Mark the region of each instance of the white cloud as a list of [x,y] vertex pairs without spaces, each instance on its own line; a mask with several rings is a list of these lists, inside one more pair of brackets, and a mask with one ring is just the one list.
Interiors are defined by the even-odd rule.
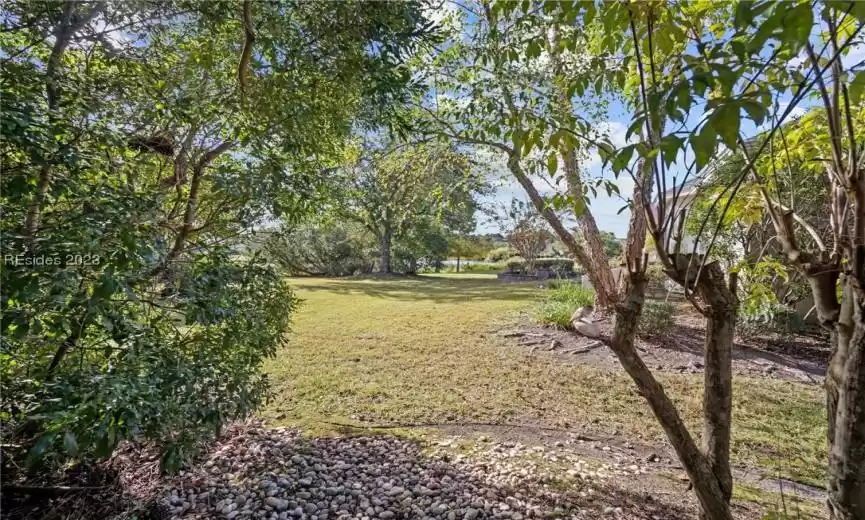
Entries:
[[787,63],[789,69],[797,69],[804,63],[808,60],[808,56],[806,51],[802,50],[797,56],[791,59]]
[[865,43],[859,41],[850,45],[848,53],[844,56],[843,55],[841,61],[845,70],[857,65],[865,59]]
[[627,127],[623,123],[616,121],[606,121],[598,125],[597,128],[600,133],[607,136],[614,146],[619,147],[625,146],[628,142],[632,142],[635,140],[633,136],[630,141],[626,140]]
[[[799,105],[798,105],[792,109],[788,117],[797,118],[802,116],[807,113],[807,109]],[[784,102],[779,104],[779,108],[778,110],[779,116],[785,112],[789,106],[789,103]]]

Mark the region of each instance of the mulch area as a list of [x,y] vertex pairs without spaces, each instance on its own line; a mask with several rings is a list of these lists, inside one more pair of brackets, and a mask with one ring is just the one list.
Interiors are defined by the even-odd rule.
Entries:
[[[817,384],[822,384],[830,352],[828,339],[822,331],[815,330],[803,335],[769,335],[757,337],[736,337],[733,352],[733,374],[753,377],[765,377]],[[539,325],[526,316],[515,325],[497,332],[499,336],[510,339],[527,348],[533,354],[543,352],[563,362],[619,367],[619,361],[611,350],[597,341],[566,330],[560,330]],[[699,373],[703,371],[703,345],[705,330],[705,318],[693,313],[676,315],[674,328],[668,333],[660,336],[638,338],[636,343],[647,365],[654,370],[681,373]],[[613,326],[609,316],[595,316],[596,322],[600,327],[602,335],[611,337]]]

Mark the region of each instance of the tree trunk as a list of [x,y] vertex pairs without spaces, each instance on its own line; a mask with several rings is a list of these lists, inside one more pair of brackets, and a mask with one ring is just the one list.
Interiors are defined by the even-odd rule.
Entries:
[[167,256],[166,264],[168,264],[180,255],[192,230],[196,218],[197,212],[199,193],[204,170],[197,167],[193,174],[186,206],[183,219],[183,223],[176,237],[173,245]]
[[[582,265],[587,271],[594,272],[598,283],[593,283],[598,307],[609,307],[618,297],[618,289],[606,256],[597,224],[587,205],[582,213],[575,215],[583,238],[590,265]],[[571,152],[563,154],[565,166],[565,176],[568,186],[569,194],[576,200],[584,198],[582,181],[575,155]],[[603,297],[604,303],[600,302]]]
[[380,258],[379,273],[383,274],[387,274],[391,273],[391,248],[392,232],[388,227],[381,233],[380,244]]
[[[633,204],[631,211],[624,255],[625,263],[633,262],[642,257],[645,246],[647,231],[644,200],[651,200],[654,181],[651,164],[641,158],[638,165],[637,174],[638,181],[635,185],[632,198]],[[620,294],[626,294],[631,277],[623,276],[619,288]]]
[[[668,276],[682,286],[694,291],[707,304],[704,360],[704,385],[702,451],[709,466],[716,484],[727,508],[732,495],[732,476],[729,460],[731,437],[732,392],[732,349],[738,305],[736,294],[736,275],[731,273],[729,287],[720,266],[716,261],[705,264],[698,278],[695,280],[702,258],[698,256],[692,260],[693,254],[670,254],[672,265],[666,268]],[[704,507],[700,518],[707,519],[713,518]]]
[[46,163],[40,169],[37,187],[37,191],[30,203],[28,208],[23,227],[23,234],[28,241],[32,240],[40,223],[41,212],[42,206],[49,189],[52,177],[51,167]]
[[[619,301],[620,294],[605,254],[599,230],[587,204],[582,204],[582,211],[574,211],[585,244],[586,260],[576,258],[588,273],[595,292],[596,307],[610,309]],[[581,201],[585,198],[584,187],[580,174],[578,160],[573,146],[564,149],[562,155],[568,191],[574,201]],[[556,108],[560,114],[569,116],[573,115],[572,97],[563,86],[554,82],[558,96]],[[555,51],[550,53],[550,61],[557,74],[562,72],[559,50],[559,35],[554,26],[548,33],[548,45]]]
[[732,400],[732,347],[737,313],[736,282],[736,273],[731,274],[729,288],[725,282],[723,271],[715,261],[706,265],[697,284],[697,290],[701,298],[709,305],[705,332],[704,373],[703,430],[702,447],[727,503],[731,500],[733,483],[729,459],[730,455]]
[[594,264],[585,250],[575,239],[572,233],[568,231],[553,210],[549,208],[519,163],[518,155],[511,154],[508,161],[508,166],[510,170],[526,192],[536,209],[545,219],[564,243],[577,262],[585,268],[596,295],[596,306],[600,309],[611,310],[619,300],[619,295],[615,292],[611,293],[607,291],[608,286],[602,283]]
[[[804,270],[811,288],[817,314],[822,326],[829,331],[832,350],[826,377],[826,391],[829,457],[828,505],[832,520],[857,520],[865,517],[865,296],[862,291],[862,275],[853,261],[853,271],[840,278],[840,266],[832,262],[816,262],[804,265]],[[842,290],[841,301],[838,300],[837,289],[839,278]]]
[[[105,5],[100,2],[91,6],[88,12],[76,19],[74,15],[77,4],[74,0],[67,0],[63,8],[60,21],[53,31],[54,43],[46,65],[45,79],[46,87],[46,96],[49,118],[52,123],[56,121],[60,90],[57,83],[57,70],[61,63],[63,56],[75,33],[92,20]],[[47,195],[53,176],[52,170],[46,158],[42,157],[44,164],[40,169],[36,193],[30,202],[23,226],[23,235],[29,243],[33,239],[40,223],[42,206]]]
[[460,258],[458,255],[457,259],[456,268],[456,272],[459,273],[460,271]]
[[865,299],[860,282],[855,276],[847,275],[842,278],[843,290],[839,317],[832,335],[833,349],[826,380],[829,427],[829,468],[828,501],[832,520],[859,520],[865,518]]
[[645,274],[640,269],[630,275],[629,291],[616,309],[613,338],[608,343],[629,375],[635,383],[640,393],[647,401],[688,474],[703,511],[703,518],[710,520],[732,520],[728,502],[708,458],[701,452],[681,418],[675,406],[640,357],[634,345],[637,324],[642,311],[646,282]]

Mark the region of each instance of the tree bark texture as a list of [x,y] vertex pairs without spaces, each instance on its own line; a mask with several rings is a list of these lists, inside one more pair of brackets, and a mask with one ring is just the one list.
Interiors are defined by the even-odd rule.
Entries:
[[538,212],[542,215],[565,245],[578,263],[586,268],[589,280],[595,290],[596,300],[596,305],[599,309],[612,310],[618,300],[618,294],[605,292],[606,287],[599,276],[597,270],[592,268],[594,264],[586,251],[576,240],[572,233],[567,230],[559,218],[552,209],[548,207],[528,176],[519,164],[519,158],[512,154],[507,162],[510,170],[526,192]]
[[[706,323],[704,362],[704,387],[703,416],[704,422],[702,442],[702,448],[718,481],[725,499],[729,504],[733,485],[730,460],[732,401],[732,347],[734,336],[738,304],[735,292],[735,281],[727,287],[722,269],[715,261],[705,266],[704,271],[697,283],[697,292],[708,305]],[[736,280],[733,274],[731,281]]]
[[710,520],[731,520],[731,515],[728,500],[707,456],[703,454],[690,434],[675,406],[665,392],[662,386],[654,377],[639,355],[634,344],[636,329],[644,304],[646,280],[644,272],[632,272],[628,291],[621,303],[616,306],[613,338],[607,342],[629,375],[635,383],[640,393],[647,401],[689,476],[703,512],[703,518]]
[[387,274],[391,273],[391,252],[392,232],[389,228],[385,228],[381,233],[380,242],[380,256],[379,273],[383,274]]
[[839,317],[832,335],[833,349],[826,380],[827,390],[827,409],[829,416],[829,469],[828,500],[831,518],[835,520],[860,520],[865,518],[865,295],[855,276],[845,275],[842,279],[843,294]]
[[[729,461],[731,437],[732,393],[732,351],[738,303],[736,292],[736,276],[731,274],[729,285],[719,264],[715,261],[705,264],[697,277],[697,273],[702,257],[696,257],[692,263],[693,254],[675,254],[670,257],[672,264],[666,270],[668,275],[679,284],[695,292],[705,303],[706,330],[704,346],[704,385],[702,450],[713,474],[724,501],[728,506],[732,495],[732,475]],[[714,518],[704,509],[700,517],[705,519]]]
[[[598,307],[610,307],[617,302],[619,294],[615,279],[606,256],[597,223],[587,206],[582,213],[575,215],[582,235],[590,265],[582,265],[587,271],[594,272],[597,279],[597,284],[592,283],[595,290]],[[576,158],[573,152],[563,154],[565,175],[569,193],[575,200],[584,198],[583,186]]]
[[[651,165],[641,159],[638,164],[637,171],[637,182],[634,187],[632,199],[633,201],[624,253],[625,263],[632,262],[642,258],[646,240],[647,228],[644,200],[651,200],[654,179],[652,175]],[[620,283],[619,292],[624,295],[627,291],[630,277],[622,276]]]

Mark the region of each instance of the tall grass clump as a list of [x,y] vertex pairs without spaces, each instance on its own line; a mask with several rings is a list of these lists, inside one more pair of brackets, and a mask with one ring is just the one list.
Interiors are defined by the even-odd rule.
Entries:
[[544,325],[564,329],[571,329],[570,319],[577,308],[593,305],[595,296],[593,291],[574,282],[558,280],[554,280],[549,283],[544,299],[535,310],[534,315],[536,321]]

